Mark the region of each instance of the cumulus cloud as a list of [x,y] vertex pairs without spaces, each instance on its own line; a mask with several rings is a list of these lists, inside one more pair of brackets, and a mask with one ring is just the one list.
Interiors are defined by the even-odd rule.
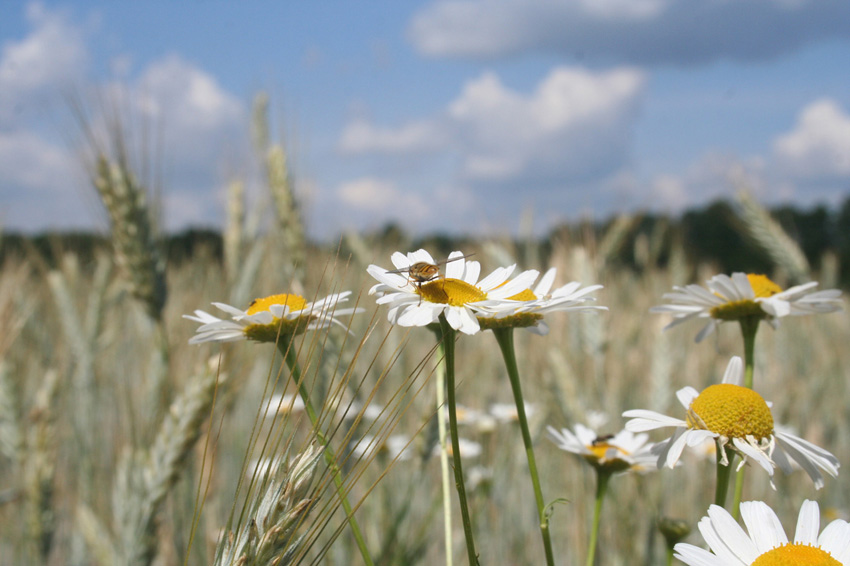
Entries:
[[560,67],[552,70],[529,95],[523,95],[504,86],[496,75],[488,73],[466,84],[460,96],[449,105],[448,114],[461,148],[464,174],[470,179],[499,181],[527,179],[540,182],[579,180],[605,175],[621,166],[626,158],[629,146],[629,136],[644,86],[644,74],[634,69],[619,69],[600,73]]
[[459,180],[476,184],[531,182],[537,183],[579,181],[605,176],[618,169],[627,160],[629,137],[645,84],[645,76],[637,70],[626,67],[605,72],[559,67],[554,69],[528,94],[506,87],[496,74],[488,72],[466,83],[457,97],[438,115],[393,128],[379,127],[360,121],[350,124],[341,135],[340,146],[351,152],[385,154],[440,150],[459,164]]
[[48,93],[71,85],[85,70],[89,59],[85,44],[85,34],[82,27],[75,25],[64,12],[47,10],[41,3],[31,3],[26,6],[26,18],[33,31],[22,39],[7,41],[0,50],[0,127],[9,125],[11,119],[32,110],[33,104],[44,104],[42,98]]
[[821,99],[811,103],[801,111],[795,129],[779,137],[774,143],[773,147],[779,169],[799,180],[819,181],[843,179],[845,185],[850,187],[850,117],[833,99]]
[[[154,133],[155,163],[150,163],[162,176],[166,201],[182,205],[173,209],[166,207],[166,226],[170,228],[194,221],[213,218],[212,205],[224,171],[214,169],[247,142],[244,130],[247,120],[244,105],[219,85],[208,73],[174,54],[149,63],[134,77],[127,73],[120,82],[94,84],[88,72],[89,51],[87,31],[67,14],[32,2],[25,10],[31,29],[24,37],[4,44],[0,53],[0,168],[3,172],[0,193],[9,208],[3,222],[10,228],[80,227],[92,224],[92,208],[80,205],[81,197],[90,191],[80,156],[66,144],[54,121],[44,124],[44,97],[52,96],[54,108],[67,108],[62,98],[72,91],[81,92],[85,86],[98,93],[90,124],[95,131],[108,131],[106,116],[117,107],[127,128],[131,150],[146,140],[132,138],[143,134],[133,127],[139,125]],[[245,151],[230,165],[235,168],[244,158]],[[196,211],[206,211],[201,219]]]
[[436,0],[418,12],[411,21],[408,34],[415,47],[424,54],[445,57],[495,57],[527,52],[552,52],[591,59],[644,65],[661,64],[687,65],[704,64],[721,59],[750,61],[769,59],[819,40],[850,37],[850,4],[844,0],[703,0],[696,2],[685,0]]
[[414,122],[397,129],[389,128],[380,128],[363,119],[358,119],[347,124],[339,140],[339,150],[346,154],[381,153],[404,153],[436,150],[445,141],[442,134],[434,124],[424,121]]

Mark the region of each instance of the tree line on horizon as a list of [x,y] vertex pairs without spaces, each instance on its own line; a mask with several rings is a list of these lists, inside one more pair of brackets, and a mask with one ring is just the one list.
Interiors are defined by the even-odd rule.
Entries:
[[[719,199],[703,207],[690,209],[677,217],[641,212],[599,221],[581,221],[560,224],[540,238],[525,238],[524,246],[517,246],[517,254],[530,243],[538,245],[541,254],[545,256],[555,246],[576,243],[596,245],[612,232],[616,232],[614,246],[607,254],[619,266],[636,270],[666,265],[674,249],[681,249],[690,265],[712,263],[720,272],[731,273],[737,271],[772,273],[775,267],[770,255],[750,236],[734,202]],[[786,205],[769,209],[770,215],[800,248],[813,271],[821,271],[825,258],[837,263],[837,284],[850,287],[850,195],[838,208],[821,205],[807,209]],[[0,265],[11,259],[35,256],[51,267],[63,253],[74,253],[83,264],[93,260],[96,253],[110,245],[109,236],[96,232],[77,231],[73,232],[46,232],[32,235],[10,232],[0,233]],[[161,236],[160,241],[169,263],[178,264],[200,258],[222,261],[224,245],[221,231],[209,228],[190,228]],[[427,248],[436,254],[446,254],[452,250],[462,248],[481,240],[472,235],[460,236],[436,233],[420,237],[411,236],[398,223],[390,223],[377,230],[361,233],[357,237],[363,241],[392,244],[399,250]],[[347,255],[347,237],[343,235],[340,241],[327,244],[308,242],[308,246],[340,248],[341,255]]]

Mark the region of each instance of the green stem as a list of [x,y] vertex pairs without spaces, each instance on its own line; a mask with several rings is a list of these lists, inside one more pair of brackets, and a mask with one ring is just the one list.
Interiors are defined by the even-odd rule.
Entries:
[[297,387],[305,406],[305,410],[313,426],[318,442],[322,447],[325,460],[332,474],[334,483],[343,508],[346,514],[351,530],[364,561],[367,566],[374,566],[363,536],[355,517],[344,487],[341,471],[337,463],[335,454],[327,439],[320,428],[319,417],[316,412],[311,401],[309,388],[304,383],[297,361],[297,355],[294,347],[285,336],[281,336],[278,342],[278,347],[284,357],[290,372],[291,376]]
[[721,448],[718,442],[717,451],[717,457],[716,468],[717,476],[715,498],[715,504],[725,508],[725,504],[734,457],[733,453],[727,452],[728,458],[728,465],[722,464]]
[[493,330],[494,335],[501,349],[511,384],[527,458],[530,475],[538,511],[539,524],[545,552],[547,566],[554,566],[554,558],[549,529],[549,522],[543,497],[527,419],[516,358],[513,337],[513,328],[498,328]]
[[673,562],[674,555],[674,551],[672,547],[668,547],[666,550],[666,566],[672,566]]
[[[753,388],[754,380],[754,360],[755,340],[760,321],[759,317],[747,317],[740,320],[740,324],[742,335],[744,342],[744,361],[745,365],[744,378],[744,387]],[[732,516],[737,520],[739,516],[739,508],[743,493],[744,478],[746,467],[742,467],[736,472],[732,509]]]
[[593,566],[595,560],[595,556],[597,544],[599,527],[601,522],[601,510],[605,494],[606,494],[609,481],[612,474],[608,472],[597,470],[597,486],[593,522],[590,538],[586,566]]
[[443,339],[445,354],[447,398],[449,410],[449,423],[452,445],[454,471],[457,493],[458,493],[464,530],[470,566],[478,566],[477,555],[475,551],[472,527],[468,507],[464,483],[460,450],[456,409],[455,388],[454,359],[455,331],[446,320],[445,315],[441,314],[439,318]]
[[439,331],[435,331],[438,341],[436,354],[438,363],[436,370],[436,397],[438,432],[440,451],[440,459],[442,494],[442,501],[444,516],[444,527],[446,562],[446,566],[452,566],[453,562],[452,551],[452,521],[449,467],[447,445],[445,400],[446,394],[445,383],[446,379],[445,362],[445,351],[442,339],[442,335]]
[[744,342],[744,358],[745,366],[744,387],[753,388],[754,358],[755,340],[759,325],[760,319],[757,317],[746,317],[739,320]]

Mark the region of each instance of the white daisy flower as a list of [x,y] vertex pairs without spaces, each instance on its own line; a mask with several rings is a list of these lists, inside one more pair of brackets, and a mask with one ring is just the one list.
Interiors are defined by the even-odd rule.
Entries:
[[769,506],[760,501],[743,502],[740,506],[741,516],[747,528],[747,533],[724,508],[716,505],[710,507],[707,516],[703,517],[698,526],[701,533],[711,552],[687,543],[675,544],[675,557],[690,566],[750,566],[791,565],[850,566],[850,524],[840,519],[834,520],[821,531],[818,503],[806,499],[800,508],[793,542],[789,541],[777,516]]
[[[467,459],[472,459],[480,457],[483,451],[483,448],[481,444],[472,440],[464,438],[458,438],[459,447],[462,458]],[[441,449],[438,443],[434,447],[431,453],[432,457],[440,457]],[[449,456],[453,456],[453,447],[450,441],[446,446],[446,451]]]
[[275,394],[269,398],[268,402],[264,402],[265,414],[265,418],[273,418],[277,415],[297,414],[305,410],[305,405],[303,400],[299,395],[287,394],[283,395]]
[[647,444],[648,434],[634,434],[627,430],[622,430],[612,435],[600,436],[591,429],[581,424],[576,424],[574,431],[564,428],[559,431],[551,426],[547,426],[547,437],[563,450],[578,455],[595,468],[614,473],[630,471],[647,471],[653,467],[658,458],[651,453],[652,443]]
[[223,303],[211,303],[216,307],[230,315],[230,320],[222,319],[201,310],[196,310],[193,315],[182,315],[185,318],[202,324],[188,343],[195,344],[212,341],[225,342],[249,339],[261,342],[276,342],[280,336],[299,334],[309,329],[322,329],[334,324],[345,327],[336,317],[358,313],[364,310],[360,308],[338,309],[337,305],[348,300],[350,290],[342,293],[334,294],[315,302],[308,303],[303,297],[293,294],[281,294],[255,299],[245,311]]
[[[396,270],[388,270],[371,264],[366,271],[380,282],[371,288],[370,294],[378,295],[377,303],[389,305],[388,319],[391,323],[403,326],[426,326],[436,322],[443,313],[451,327],[466,334],[475,334],[481,329],[476,315],[483,312],[480,303],[503,299],[523,291],[536,279],[538,272],[533,270],[523,272],[512,280],[508,280],[516,265],[498,269],[479,281],[480,265],[477,261],[466,261],[460,251],[452,252],[445,264],[445,277],[440,277],[437,270],[438,264],[427,251],[421,249],[406,255],[396,251],[391,258]],[[419,277],[423,266],[428,267],[427,276]]]
[[414,451],[411,438],[408,436],[400,434],[394,434],[384,438],[371,435],[366,435],[356,441],[351,453],[359,460],[377,455],[382,455],[394,461],[408,461],[413,459]]
[[[501,424],[505,424],[514,422],[518,422],[519,418],[516,403],[493,403],[488,408],[488,414]],[[524,411],[527,417],[532,417],[537,411],[537,405],[533,403],[523,402]]]
[[707,319],[707,323],[695,338],[698,343],[713,332],[723,321],[734,321],[753,316],[766,321],[776,328],[780,317],[833,312],[842,309],[841,290],[812,291],[819,283],[811,282],[784,290],[764,275],[735,273],[731,277],[723,274],[714,276],[706,282],[708,289],[694,284],[683,287],[675,286],[673,291],[662,296],[671,303],[650,308],[651,313],[671,313],[675,319],[666,328],[671,327],[695,318]]
[[677,391],[677,398],[687,411],[685,421],[648,410],[627,410],[622,416],[632,418],[626,425],[627,431],[640,432],[667,427],[676,427],[673,437],[657,444],[652,451],[659,456],[657,466],[674,467],[686,446],[697,447],[711,437],[719,444],[721,463],[728,465],[727,448],[737,452],[742,458],[741,466],[748,460],[754,460],[772,477],[776,466],[789,474],[792,470],[791,459],[807,472],[818,490],[824,485],[822,470],[834,477],[838,475],[839,460],[829,452],[776,426],[769,405],[758,393],[741,385],[743,378],[743,363],[740,357],[733,357],[727,367],[722,383],[709,386],[700,393],[690,386]]
[[597,300],[589,294],[604,287],[600,284],[581,288],[581,283],[574,281],[558,288],[551,290],[557,274],[556,268],[550,268],[533,288],[529,287],[514,295],[508,297],[504,300],[486,301],[479,305],[484,312],[478,314],[479,322],[484,329],[523,327],[536,334],[545,335],[550,331],[543,318],[545,314],[558,311],[589,311],[608,310],[607,307],[585,304]]

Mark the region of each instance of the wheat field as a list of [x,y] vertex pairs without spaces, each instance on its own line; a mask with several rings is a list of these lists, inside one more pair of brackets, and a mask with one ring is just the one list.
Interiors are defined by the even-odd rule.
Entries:
[[[350,303],[365,310],[350,318],[349,332],[337,327],[304,333],[292,343],[320,413],[319,429],[329,437],[370,553],[377,565],[446,563],[439,459],[432,456],[436,442],[435,340],[426,329],[393,327],[367,290],[375,282],[365,273],[368,263],[387,264],[396,244],[349,235],[336,247],[311,247],[295,269],[278,231],[238,243],[238,251],[221,262],[208,253],[160,270],[168,293],[158,314],[115,253],[101,253],[88,265],[66,252],[53,267],[33,255],[7,259],[0,272],[0,479],[0,564],[208,564],[216,561],[216,546],[250,522],[242,505],[265,487],[249,479],[258,457],[304,452],[315,439],[317,429],[294,407],[267,407],[273,395],[295,392],[273,346],[248,342],[189,345],[197,325],[181,317],[218,300],[245,308],[254,297],[295,290],[309,299],[344,290],[353,291]],[[711,265],[689,265],[682,254],[664,267],[625,268],[607,263],[604,247],[591,240],[549,241],[547,248],[505,240],[472,242],[462,247],[489,269],[521,258],[522,268],[558,267],[560,285],[571,280],[605,285],[595,296],[607,313],[555,313],[546,317],[551,330],[547,337],[516,331],[517,350],[546,502],[564,498],[552,507],[551,530],[557,564],[584,563],[593,505],[594,477],[590,467],[544,438],[545,426],[570,427],[605,412],[612,432],[623,428],[622,411],[640,407],[676,414],[675,391],[686,384],[699,389],[719,380],[730,356],[742,354],[738,328],[724,325],[717,338],[695,345],[696,324],[662,331],[669,319],[647,313],[673,285],[704,280],[713,273]],[[846,375],[850,329],[844,313],[783,320],[781,327],[758,332],[755,387],[771,402],[778,422],[792,426],[797,434],[833,452],[843,464],[850,458]],[[543,560],[532,493],[517,423],[486,420],[461,426],[461,436],[479,444],[465,459],[473,527],[481,564],[542,564]],[[714,459],[690,454],[678,468],[616,477],[604,506],[597,564],[664,564],[664,544],[654,525],[661,515],[682,518],[694,525],[713,498]],[[283,549],[298,545],[282,563],[358,564],[362,562],[342,514],[327,464],[318,459],[298,500],[311,508],[297,515]],[[513,399],[495,339],[483,332],[457,342],[457,398],[470,414]],[[790,524],[804,498],[817,498],[826,514],[846,514],[850,501],[850,487],[843,472],[817,492],[803,472],[777,476],[775,492],[764,474],[748,474],[744,498],[765,500]],[[453,562],[466,562],[457,502],[453,497]]]

